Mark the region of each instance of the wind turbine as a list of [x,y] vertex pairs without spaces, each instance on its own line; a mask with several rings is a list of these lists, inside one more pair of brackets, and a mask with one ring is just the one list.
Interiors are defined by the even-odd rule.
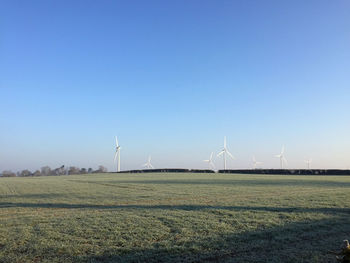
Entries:
[[233,160],[234,159],[233,155],[227,150],[226,141],[226,135],[224,138],[224,147],[223,149],[217,156],[223,155],[224,165],[224,170],[226,170],[226,154],[230,156]]
[[305,162],[307,165],[307,169],[310,169],[310,165],[312,161],[311,157],[310,159],[306,160]]
[[285,157],[284,156],[284,146],[282,146],[281,153],[277,155],[274,156],[280,159],[280,166],[282,170],[283,168],[283,164],[286,163],[287,165],[287,161]]
[[148,159],[147,163],[146,163],[142,166],[147,168],[148,169],[152,169],[150,168],[154,169],[154,168],[151,163],[151,156],[149,156]]
[[120,152],[121,148],[118,142],[117,136],[115,137],[116,139],[116,151],[114,157],[114,161],[115,163],[118,156],[117,171],[118,172],[120,172]]
[[203,160],[203,161],[208,163],[209,167],[209,169],[215,169],[215,168],[214,164],[212,160],[213,156],[213,152],[212,152],[209,159],[207,160]]
[[260,162],[256,161],[254,154],[252,158],[253,162],[253,169],[257,169],[255,168],[259,165],[262,165],[263,163],[264,162]]

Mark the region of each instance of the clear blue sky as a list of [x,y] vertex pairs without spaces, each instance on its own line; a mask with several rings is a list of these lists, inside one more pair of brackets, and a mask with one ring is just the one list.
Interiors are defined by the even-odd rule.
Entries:
[[[24,1],[8,0],[0,2],[0,170],[10,169],[15,171],[27,168],[33,170],[47,164],[54,168],[62,164],[96,168],[100,163],[113,170],[114,136],[118,135],[122,149],[122,169],[140,168],[150,154],[155,167],[205,168],[206,164],[201,160],[207,159],[212,151],[217,152],[222,149],[223,135],[227,136],[229,150],[237,159],[228,163],[229,168],[251,167],[252,154],[268,168],[278,168],[279,160],[273,157],[285,145],[290,168],[305,167],[304,159],[313,158],[313,168],[350,168],[350,2],[346,0],[274,1],[202,1]],[[217,168],[222,168],[222,159],[216,159]]]

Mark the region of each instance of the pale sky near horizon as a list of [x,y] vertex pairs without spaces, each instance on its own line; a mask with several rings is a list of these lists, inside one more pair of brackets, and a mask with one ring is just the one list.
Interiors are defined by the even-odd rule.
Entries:
[[[223,137],[227,135],[228,149],[237,159],[228,161],[228,168],[252,168],[252,154],[267,168],[279,168],[279,160],[273,157],[285,145],[288,168],[306,168],[305,159],[313,158],[312,168],[350,168],[350,2],[345,0],[276,1],[212,1],[66,1],[32,1],[2,0],[0,4],[0,171],[7,170],[17,171],[27,168],[33,171],[47,164],[53,168],[61,165],[97,168],[100,163],[113,171],[114,137],[118,135],[122,150],[121,155],[122,169],[139,169],[151,154],[154,167],[208,168],[202,160],[207,159],[211,152],[219,153],[223,145]],[[215,158],[217,169],[222,169],[222,159]]]

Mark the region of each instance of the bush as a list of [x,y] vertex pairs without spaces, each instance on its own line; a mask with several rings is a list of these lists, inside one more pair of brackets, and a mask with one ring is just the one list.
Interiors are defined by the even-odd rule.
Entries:
[[16,174],[14,172],[7,170],[6,170],[2,172],[2,176],[5,177],[16,177]]

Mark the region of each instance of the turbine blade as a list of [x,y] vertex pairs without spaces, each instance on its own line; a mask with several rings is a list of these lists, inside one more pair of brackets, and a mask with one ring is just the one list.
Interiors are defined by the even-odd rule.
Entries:
[[256,162],[255,156],[253,154],[252,160],[253,158],[253,162]]
[[116,157],[117,159],[118,152],[116,150],[114,157],[114,162],[116,162]]
[[226,152],[234,161],[235,158],[234,157],[230,152],[226,151]]
[[218,156],[222,155],[225,151],[224,150],[219,153],[216,155]]
[[227,144],[226,143],[226,136],[224,136],[224,147],[225,149]]
[[285,148],[283,144],[281,151],[281,155],[283,155]]
[[116,141],[116,145],[118,148],[119,145],[117,136],[115,137]]
[[213,154],[213,153],[212,151],[209,159],[210,160],[212,160]]
[[215,169],[215,166],[213,162],[210,162],[211,167],[214,169]]

